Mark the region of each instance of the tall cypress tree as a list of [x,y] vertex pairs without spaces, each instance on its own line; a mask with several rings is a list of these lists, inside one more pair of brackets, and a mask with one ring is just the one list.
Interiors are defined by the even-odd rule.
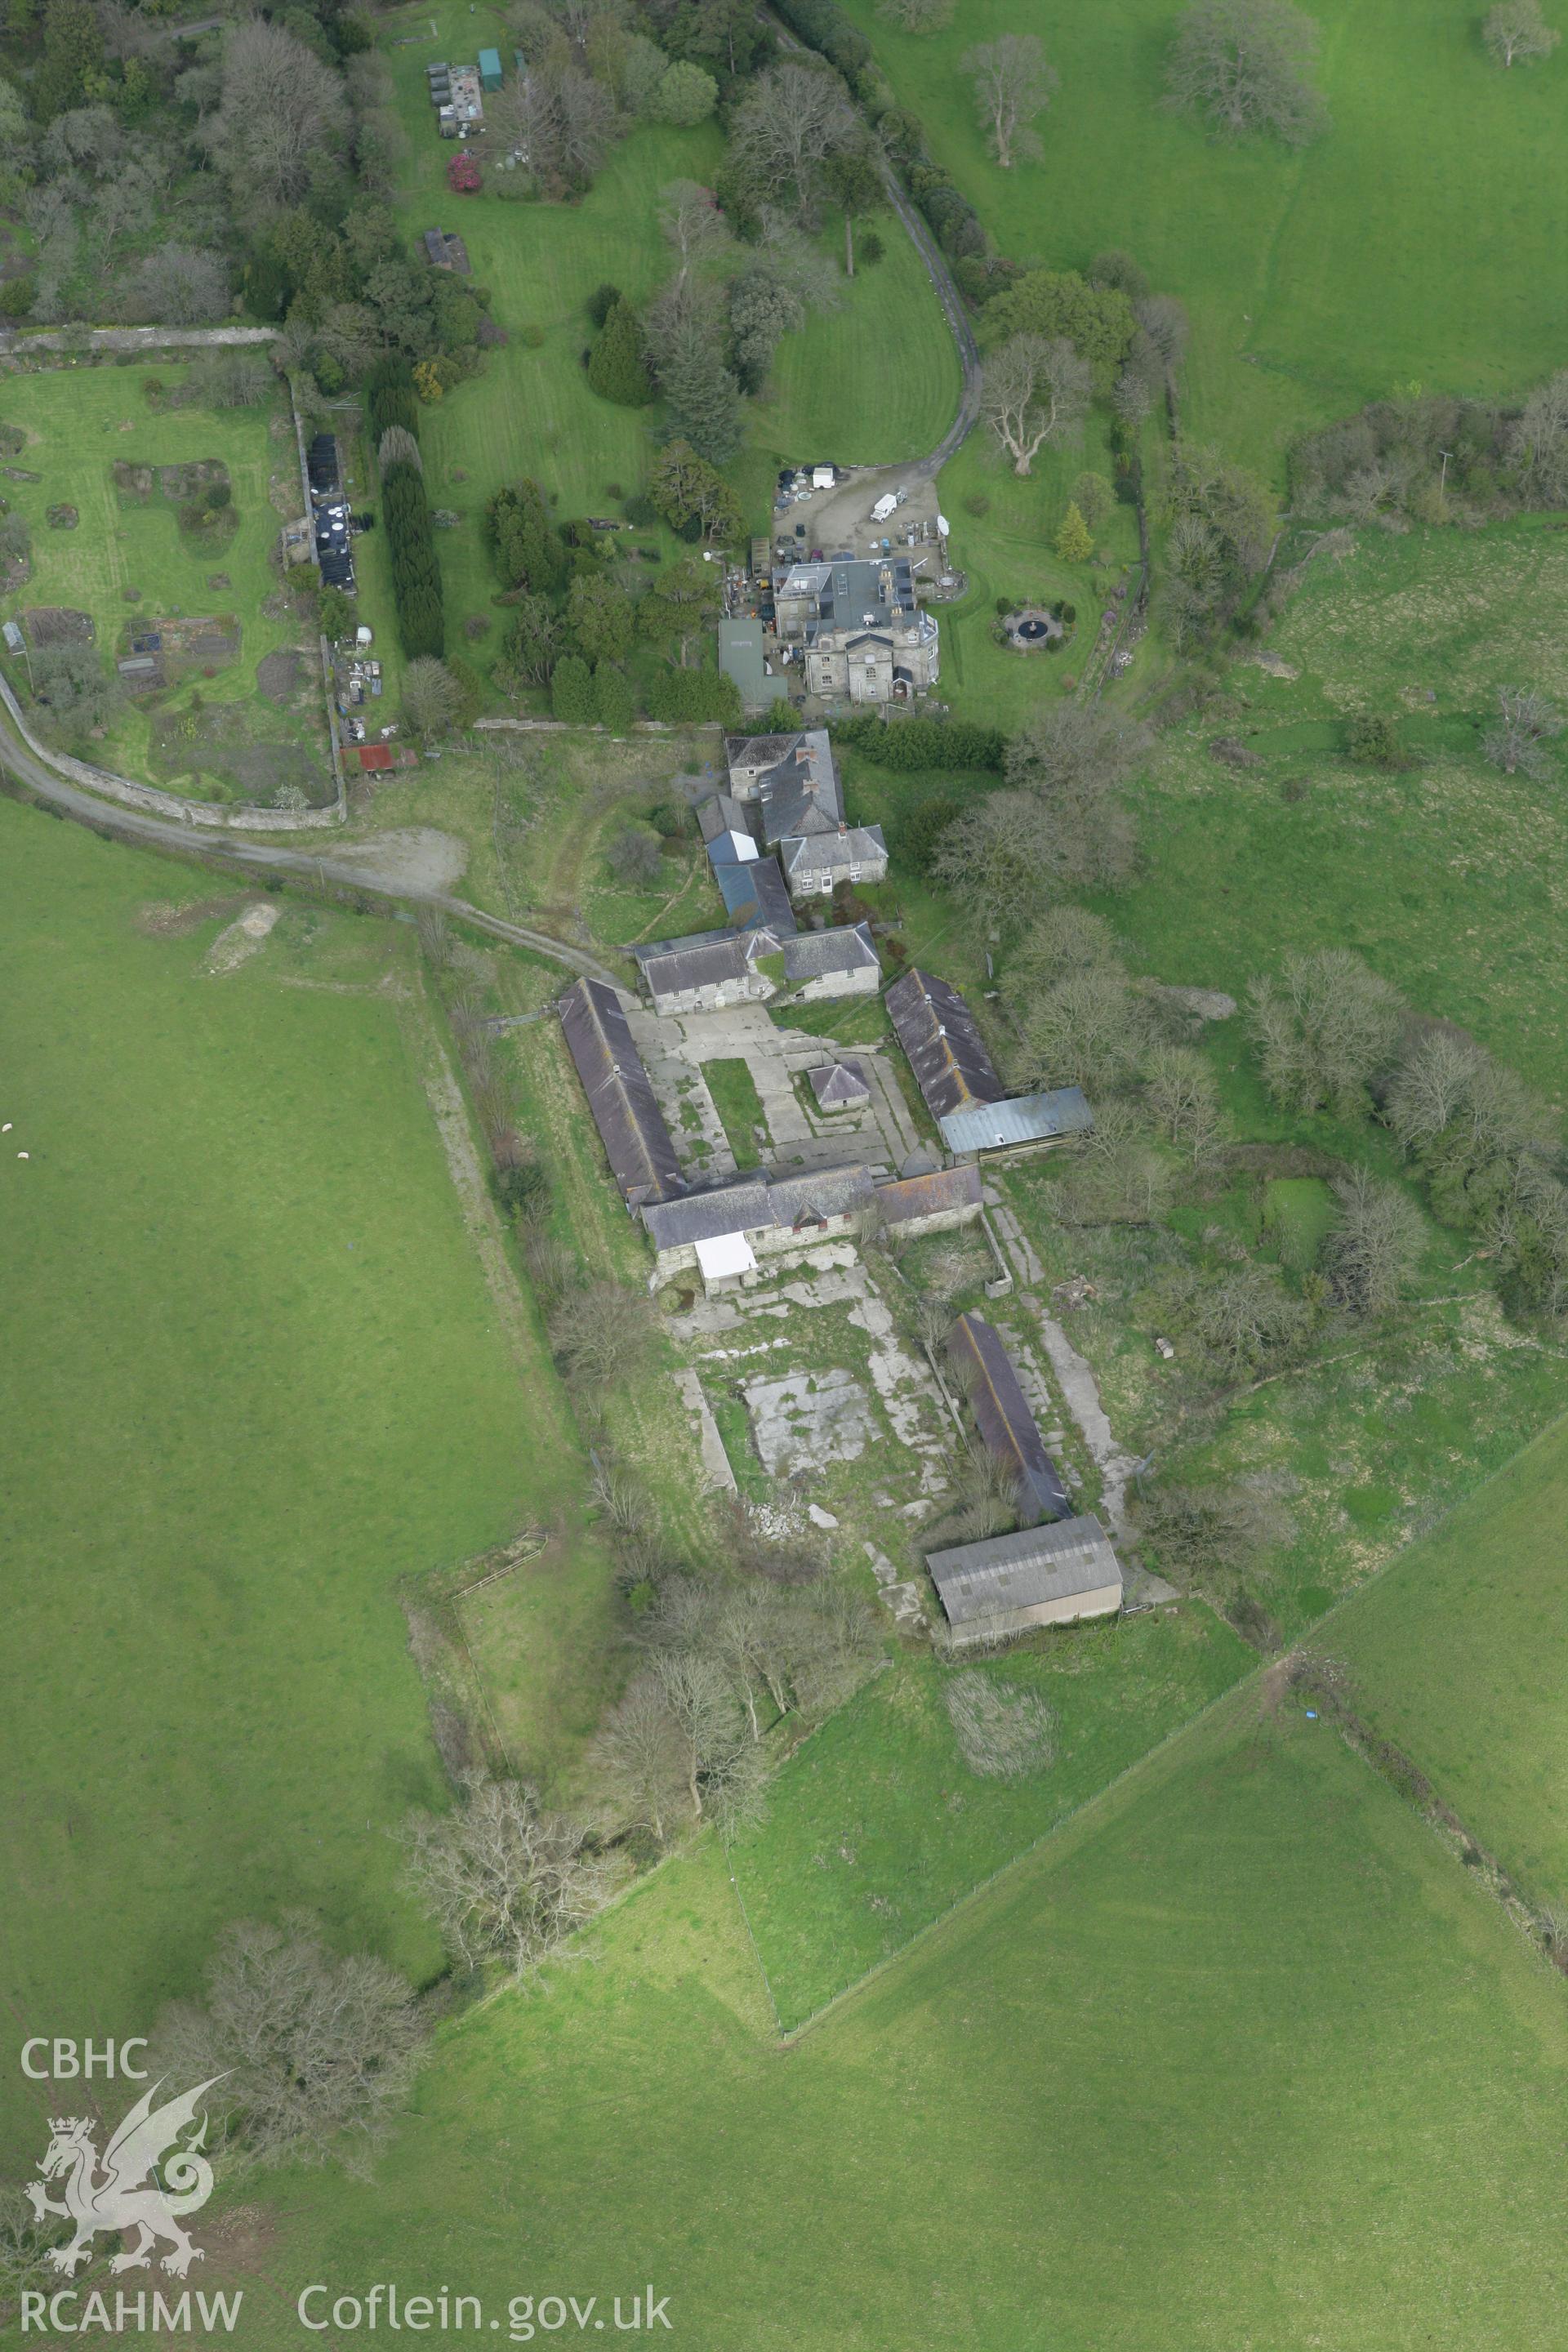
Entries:
[[593,347],[587,370],[590,385],[599,395],[616,404],[634,407],[649,404],[654,396],[654,387],[647,364],[641,326],[628,303],[619,299],[610,310],[602,331]]

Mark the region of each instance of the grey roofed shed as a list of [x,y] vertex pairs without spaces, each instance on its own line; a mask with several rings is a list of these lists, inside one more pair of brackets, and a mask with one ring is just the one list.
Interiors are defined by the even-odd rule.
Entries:
[[958,990],[916,967],[888,989],[884,1002],[929,1109],[937,1120],[974,1105],[998,1103],[1005,1093],[971,1012]]
[[981,1152],[1009,1147],[1055,1141],[1092,1129],[1092,1111],[1080,1087],[1071,1087],[1048,1092],[991,1102],[984,1106],[964,1108],[938,1119],[944,1144],[954,1153]]
[[684,1180],[675,1149],[616,991],[607,983],[584,977],[574,982],[559,1002],[563,1030],[616,1179],[629,1208],[668,1198],[684,1191]]
[[847,1057],[843,1062],[823,1066],[811,1070],[806,1076],[818,1107],[826,1109],[839,1108],[868,1100],[870,1088],[862,1063],[856,1057]]
[[719,668],[737,685],[743,709],[762,710],[773,697],[765,670],[761,621],[729,617],[719,624]]
[[978,1214],[982,1206],[982,1189],[979,1171],[972,1162],[878,1186],[873,1203],[889,1225],[944,1213]]
[[927,1566],[953,1633],[976,1640],[1029,1630],[1033,1624],[1068,1621],[1085,1614],[1111,1614],[1121,1605],[1122,1575],[1113,1549],[1097,1517],[1087,1515],[927,1555]]
[[959,1318],[948,1334],[947,1351],[956,1369],[967,1377],[969,1397],[976,1425],[989,1452],[1014,1471],[1020,1487],[1021,1516],[1057,1518],[1071,1515],[1071,1502],[1057,1467],[1047,1452],[1016,1372],[997,1331],[983,1318],[971,1312]]
[[820,931],[800,933],[784,942],[784,971],[787,982],[795,982],[837,972],[879,969],[879,961],[868,926],[863,923]]

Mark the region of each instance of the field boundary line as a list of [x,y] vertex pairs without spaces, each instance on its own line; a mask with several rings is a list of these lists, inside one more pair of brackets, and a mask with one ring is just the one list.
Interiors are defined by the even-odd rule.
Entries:
[[[1087,1814],[1175,1742],[1195,1729],[1226,1703],[1258,1684],[1280,1659],[1267,1658],[1170,1732],[991,1873],[958,1897],[942,1912],[915,1930],[909,1939],[783,2034],[782,2044],[786,2047],[815,2029],[826,2017],[907,1956],[918,1945],[1039,1851],[1062,1830]],[[1315,1643],[1319,1630],[1390,1574],[1408,1552],[1509,1473],[1530,1452],[1568,1423],[1567,1409],[1534,1434],[1468,1494],[1458,1498],[1428,1526],[1423,1527],[1356,1587],[1345,1594],[1317,1620],[1305,1640],[1291,1646],[1298,1650]]]

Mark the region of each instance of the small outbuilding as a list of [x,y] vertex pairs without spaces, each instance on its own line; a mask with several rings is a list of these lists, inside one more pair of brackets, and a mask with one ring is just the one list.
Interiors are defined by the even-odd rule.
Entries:
[[1005,1092],[970,1009],[958,991],[944,981],[914,967],[888,989],[885,1002],[895,1030],[908,1057],[928,1108],[940,1126],[950,1115],[982,1105],[1001,1103]]
[[862,1063],[857,1058],[849,1057],[842,1062],[821,1066],[807,1073],[808,1081],[819,1110],[829,1113],[865,1104],[870,1099],[870,1086]]
[[732,679],[739,690],[742,709],[749,712],[762,711],[774,697],[767,674],[763,648],[763,626],[760,620],[734,616],[718,624],[718,665],[721,671]]
[[820,931],[805,931],[783,941],[784,981],[791,996],[810,999],[876,994],[881,979],[879,960],[868,927],[863,923]]
[[479,75],[481,87],[486,91],[499,90],[502,85],[502,68],[499,53],[493,47],[479,49],[478,60]]
[[926,1555],[927,1564],[947,1622],[946,1647],[956,1650],[1005,1642],[1045,1626],[1114,1615],[1122,1603],[1122,1576],[1115,1552],[1098,1518],[1086,1515]]

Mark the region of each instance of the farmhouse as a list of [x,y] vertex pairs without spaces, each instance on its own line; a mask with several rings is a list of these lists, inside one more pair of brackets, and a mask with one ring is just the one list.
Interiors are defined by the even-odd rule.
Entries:
[[837,883],[877,883],[887,877],[888,853],[880,826],[849,826],[845,821],[840,787],[826,730],[815,729],[795,734],[725,740],[731,793],[720,797],[731,811],[744,811],[765,848],[775,850],[792,898],[830,895]]
[[745,1002],[764,1001],[777,991],[777,977],[761,969],[763,959],[776,957],[785,943],[769,926],[759,924],[749,928],[703,933],[637,946],[633,952],[655,1013],[667,1016],[717,1010]]
[[835,831],[811,830],[780,842],[778,854],[792,898],[829,896],[838,884],[877,883],[886,877],[889,859],[881,827],[852,827],[841,824]]
[[[1019,1489],[1020,1517],[1031,1522],[1069,1517],[1071,1506],[1068,1491],[1046,1448],[1014,1367],[994,1327],[973,1312],[959,1318],[947,1337],[947,1353],[967,1394],[977,1428],[988,1452],[1013,1473]],[[978,1170],[973,1167],[945,1172],[972,1176],[978,1190]]]
[[583,977],[566,991],[560,1003],[563,1029],[614,1174],[628,1209],[636,1210],[649,1201],[665,1201],[684,1190],[684,1180],[668,1131],[616,991],[606,983]]
[[927,1565],[947,1621],[946,1647],[959,1649],[1006,1641],[1042,1626],[1115,1614],[1122,1603],[1122,1579],[1116,1555],[1097,1517],[1087,1515],[927,1555]]
[[891,555],[879,559],[850,559],[793,564],[773,577],[774,625],[778,639],[803,661],[808,690],[825,698],[879,704],[908,699],[934,687],[940,676],[939,633],[935,619],[921,610],[910,564],[906,556]]
[[964,999],[950,984],[915,967],[888,989],[886,1006],[931,1116],[939,1122],[959,1111],[1004,1100],[1005,1090]]
[[961,1155],[1049,1147],[1089,1131],[1093,1126],[1092,1111],[1080,1088],[1072,1087],[1040,1094],[1009,1098],[961,1109],[942,1117],[937,1123],[949,1151]]

